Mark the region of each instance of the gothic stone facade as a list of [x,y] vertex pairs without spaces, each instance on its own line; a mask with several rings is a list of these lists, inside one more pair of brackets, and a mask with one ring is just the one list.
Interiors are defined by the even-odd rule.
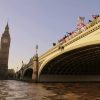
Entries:
[[0,52],[0,79],[7,79],[8,75],[8,62],[9,54],[10,40],[9,27],[7,22],[7,24],[5,28],[4,33],[2,35],[1,39]]

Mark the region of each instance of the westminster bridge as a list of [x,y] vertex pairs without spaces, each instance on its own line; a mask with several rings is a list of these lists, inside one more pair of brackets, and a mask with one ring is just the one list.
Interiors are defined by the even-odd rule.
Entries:
[[49,50],[39,57],[37,53],[34,57],[32,57],[27,65],[23,64],[21,68],[17,73],[16,71],[16,76],[18,79],[25,80],[29,79],[38,81],[39,82],[57,82],[76,81],[100,81],[100,17],[94,19],[88,23],[83,27],[82,28],[75,31],[71,34],[62,39],[62,41],[61,41],[54,46]]

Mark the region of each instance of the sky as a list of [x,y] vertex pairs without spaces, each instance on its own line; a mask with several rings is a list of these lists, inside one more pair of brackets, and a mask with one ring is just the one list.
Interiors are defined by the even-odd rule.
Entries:
[[26,64],[29,62],[30,58],[34,56],[35,54],[35,48],[38,43],[39,50],[38,51],[39,55],[43,54],[44,53],[51,48],[52,48],[52,43],[55,42],[57,43],[58,40],[65,35],[66,35],[66,32],[70,32],[76,29],[77,18],[80,16],[85,17],[85,22],[89,22],[88,21],[91,17],[91,15],[100,14],[100,0],[0,0],[0,37],[4,31],[6,25],[8,20],[10,31],[11,39],[11,43],[10,47],[8,68],[11,69],[11,68],[15,69],[15,71],[19,70],[20,69],[22,65],[22,61]]

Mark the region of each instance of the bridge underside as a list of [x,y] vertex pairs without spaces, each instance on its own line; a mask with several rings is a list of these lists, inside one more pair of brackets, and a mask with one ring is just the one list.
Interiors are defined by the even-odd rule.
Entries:
[[30,68],[28,69],[24,72],[23,79],[24,80],[32,80],[32,78],[33,70]]
[[39,77],[39,81],[45,81],[50,82],[48,81],[55,82],[59,82],[63,81],[61,82],[70,81],[100,81],[100,44],[96,44],[98,45],[92,45],[84,47],[77,49],[64,53],[63,54],[59,56],[54,59],[53,59],[45,65],[41,72]]

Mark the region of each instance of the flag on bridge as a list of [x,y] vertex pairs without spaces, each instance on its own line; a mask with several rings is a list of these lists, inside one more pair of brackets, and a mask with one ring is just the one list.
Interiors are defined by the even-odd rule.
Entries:
[[79,15],[77,22],[77,29],[80,29],[85,26],[85,25],[84,21],[85,17],[80,17]]

